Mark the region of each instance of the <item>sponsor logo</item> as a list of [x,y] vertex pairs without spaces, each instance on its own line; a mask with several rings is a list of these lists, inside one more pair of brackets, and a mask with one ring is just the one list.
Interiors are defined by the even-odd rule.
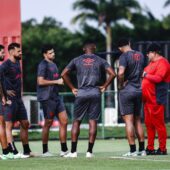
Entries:
[[88,66],[92,66],[95,60],[90,58],[86,58],[88,59],[83,59],[83,65]]
[[141,57],[140,54],[135,53],[133,56],[133,58],[135,61],[139,61]]

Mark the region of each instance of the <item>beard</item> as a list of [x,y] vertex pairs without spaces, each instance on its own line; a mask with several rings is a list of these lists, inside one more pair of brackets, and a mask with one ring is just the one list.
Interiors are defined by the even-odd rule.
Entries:
[[3,61],[4,60],[4,56],[0,56],[0,61]]
[[14,56],[14,57],[17,61],[21,60],[21,57],[19,56]]

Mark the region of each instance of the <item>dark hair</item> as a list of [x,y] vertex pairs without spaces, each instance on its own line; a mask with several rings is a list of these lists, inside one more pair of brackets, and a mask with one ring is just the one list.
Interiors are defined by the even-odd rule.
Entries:
[[20,44],[18,43],[12,43],[8,45],[8,51],[12,50],[16,48],[20,48]]
[[47,53],[47,51],[54,49],[53,45],[49,44],[45,44],[44,46],[43,44],[42,51],[41,50],[42,54]]
[[161,53],[161,48],[159,44],[157,43],[153,43],[149,45],[147,49],[147,53],[151,52],[155,52],[159,54]]
[[128,38],[123,38],[119,39],[119,40],[117,44],[117,47],[122,47],[128,45],[129,45],[130,41]]
[[88,48],[92,50],[93,51],[95,51],[96,47],[96,45],[94,41],[86,41],[83,46],[84,49]]
[[0,52],[3,48],[4,50],[4,46],[0,44]]

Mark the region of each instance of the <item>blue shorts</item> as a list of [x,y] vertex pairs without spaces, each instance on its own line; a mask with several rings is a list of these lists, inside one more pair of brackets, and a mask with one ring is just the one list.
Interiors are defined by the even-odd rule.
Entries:
[[130,114],[137,115],[137,116],[140,115],[142,106],[142,94],[140,89],[138,89],[128,86],[130,87],[127,87],[119,91],[119,104],[120,112],[122,116]]
[[59,96],[58,98],[54,100],[55,99],[51,99],[43,101],[40,102],[43,110],[45,120],[46,119],[53,119],[55,115],[57,118],[58,116],[58,114],[66,110],[63,102],[61,98]]
[[88,95],[86,96],[80,96],[76,97],[74,107],[74,120],[80,120],[78,121],[84,120],[82,119],[86,116],[88,116],[89,121],[90,120],[98,120],[100,116],[101,110],[101,95]]
[[26,108],[25,107],[22,99],[20,98],[18,99],[12,100],[12,103],[9,105],[5,105],[4,108],[4,117],[5,121],[11,121],[13,122],[23,120],[28,120]]

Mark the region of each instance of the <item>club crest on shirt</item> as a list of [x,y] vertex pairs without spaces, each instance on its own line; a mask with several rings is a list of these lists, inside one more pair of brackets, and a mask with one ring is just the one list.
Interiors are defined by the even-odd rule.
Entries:
[[58,78],[59,76],[59,74],[55,73],[53,74],[53,78]]
[[93,64],[95,60],[90,58],[85,58],[87,59],[83,59],[83,65],[88,66],[94,65]]

